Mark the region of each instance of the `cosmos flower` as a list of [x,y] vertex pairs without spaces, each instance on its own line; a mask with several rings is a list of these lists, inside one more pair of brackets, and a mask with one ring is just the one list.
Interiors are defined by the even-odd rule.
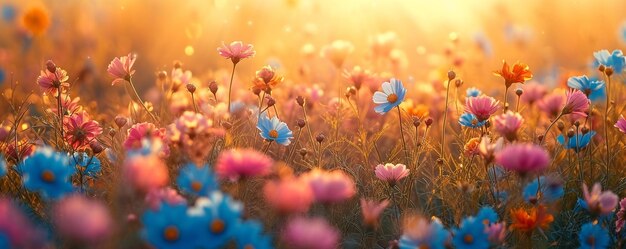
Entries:
[[614,127],[618,128],[618,130],[624,134],[626,134],[626,120],[623,115],[620,115],[620,117],[616,123],[615,123]]
[[219,55],[227,59],[231,60],[233,64],[237,64],[240,60],[252,57],[256,54],[251,44],[245,44],[241,41],[234,41],[227,45],[222,42],[222,46],[217,48]]
[[55,205],[52,219],[59,234],[64,238],[79,241],[86,245],[92,245],[101,242],[106,241],[112,232],[113,224],[110,213],[104,205],[98,201],[88,199],[80,195],[73,195],[64,198]]
[[404,232],[401,237],[399,243],[399,248],[402,249],[426,248],[437,249],[445,249],[450,238],[450,234],[436,218],[429,222],[427,219],[421,217],[416,219],[412,219],[406,224]]
[[267,140],[275,142],[284,146],[288,146],[293,138],[293,133],[285,123],[281,121],[275,116],[270,119],[267,115],[261,115],[261,117],[258,121],[257,128],[259,129],[261,137]]
[[102,133],[102,129],[98,122],[91,119],[86,111],[81,111],[83,112],[76,113],[71,116],[64,118],[63,124],[65,133],[64,136],[65,140],[75,149],[79,149],[87,147],[96,137]]
[[158,156],[151,154],[146,155],[138,154],[133,155],[129,154],[123,164],[122,168],[124,179],[130,183],[133,188],[146,193],[154,189],[164,187],[169,181],[169,176],[167,167],[163,161]]
[[64,89],[70,86],[69,82],[67,82],[69,78],[67,72],[59,67],[55,67],[54,72],[52,72],[47,69],[41,71],[40,75],[37,79],[38,84],[44,92],[56,97],[58,96],[58,91],[60,87],[63,93]]
[[[213,191],[208,198],[204,197],[199,198],[193,208],[193,212],[198,214],[198,226],[195,228],[201,233],[199,239],[196,243],[196,247],[207,248],[221,248],[233,237],[237,230],[237,225],[240,221],[242,213],[243,207],[241,203],[233,200],[230,196],[224,194],[218,191]],[[205,228],[199,229],[196,228]]]
[[383,181],[388,182],[392,186],[393,186],[402,179],[409,175],[409,171],[404,164],[395,164],[388,163],[384,165],[382,164],[377,165],[375,169],[375,173],[377,178]]
[[459,228],[454,231],[454,235],[452,240],[452,244],[457,248],[488,248],[489,246],[488,235],[485,230],[485,224],[482,223],[482,221],[470,216],[463,219],[460,224]]
[[626,223],[626,198],[624,198],[619,202],[620,208],[621,209],[617,212],[616,217],[617,217],[615,225],[616,230],[616,233],[620,233]]
[[494,70],[494,74],[501,77],[505,80],[505,84],[508,89],[513,83],[523,83],[528,80],[530,80],[533,76],[530,70],[528,65],[518,62],[514,64],[512,70],[505,60],[503,62],[502,69],[495,71]]
[[[166,132],[165,128],[157,128],[154,124],[147,122],[133,124],[127,131],[127,136],[123,144],[124,148],[127,150],[135,150],[139,149],[143,146],[142,141],[147,138],[154,139],[158,139],[162,141],[166,141]],[[169,154],[169,146],[165,143],[163,143],[162,152],[165,157]]]
[[566,98],[560,93],[554,92],[546,95],[537,102],[537,106],[542,112],[546,113],[549,117],[554,117],[558,116],[561,112],[566,101]]
[[282,213],[304,213],[308,211],[310,206],[314,200],[314,196],[311,188],[306,178],[300,177],[293,177],[284,177],[278,180],[267,181],[263,189],[265,201],[273,208]]
[[604,98],[606,93],[605,90],[605,85],[603,81],[595,80],[589,78],[585,75],[582,76],[570,77],[567,82],[568,87],[582,91],[590,100],[598,100]]
[[576,152],[580,152],[583,149],[590,143],[592,138],[596,133],[595,131],[590,131],[584,134],[580,133],[576,134],[572,137],[567,138],[567,142],[565,138],[562,134],[557,137],[557,139],[558,143],[564,146],[564,148],[568,149],[572,149]]
[[568,114],[572,114],[577,115],[583,117],[587,117],[586,111],[588,111],[590,105],[589,100],[584,93],[578,90],[574,90],[566,92],[566,100],[565,105],[561,111],[563,115]]
[[595,183],[590,192],[586,184],[584,182],[582,186],[584,201],[585,199],[586,208],[592,213],[602,215],[606,215],[612,213],[618,203],[618,196],[609,190],[603,192],[600,183]]
[[216,172],[220,178],[235,180],[242,178],[261,177],[269,174],[274,163],[272,159],[266,155],[253,149],[231,149],[220,153],[217,160],[216,167]]
[[529,105],[532,105],[542,99],[547,93],[547,89],[545,86],[534,81],[531,81],[523,86],[523,91],[524,91],[521,97],[520,96],[520,101]]
[[513,112],[509,110],[505,113],[500,115],[494,116],[493,121],[494,129],[502,136],[506,138],[510,141],[513,141],[517,139],[517,132],[521,126],[524,120],[520,113]]
[[486,122],[486,120],[479,122],[475,115],[471,113],[466,113],[468,112],[464,113],[459,117],[459,124],[465,127],[474,128],[476,128],[484,126]]
[[283,81],[284,77],[277,74],[275,69],[268,65],[269,66],[265,66],[260,70],[256,71],[256,76],[253,81],[253,85],[252,90],[258,90],[267,92],[271,92],[277,85]]
[[490,138],[486,136],[483,136],[478,147],[479,154],[489,163],[495,159],[495,154],[503,148],[504,140],[502,137],[498,138],[495,142],[492,142]]
[[366,85],[370,84],[370,82],[374,80],[372,74],[369,70],[365,70],[358,66],[354,66],[352,70],[348,71],[349,70],[344,70],[343,75],[343,77],[349,81],[357,90],[357,91],[360,90],[364,83]]
[[75,152],[72,158],[72,162],[76,164],[80,169],[83,175],[91,177],[95,177],[101,170],[101,164],[100,160],[96,157],[94,156],[90,156],[85,152]]
[[[82,106],[79,105],[80,97],[71,98],[66,94],[62,94],[61,97],[61,104],[62,114],[65,116],[70,116],[83,110]],[[52,104],[46,111],[58,115],[58,107],[56,104]]]
[[28,157],[19,165],[21,170],[24,187],[30,191],[38,191],[44,198],[57,199],[73,191],[72,185],[69,178],[75,173],[75,168],[69,164],[69,155],[54,151],[51,147],[41,147],[32,155]]
[[516,230],[522,232],[531,232],[538,228],[546,230],[549,226],[554,220],[553,216],[547,212],[547,207],[541,205],[531,207],[530,213],[523,209],[523,208],[511,210],[512,222],[510,226],[511,230]]
[[610,242],[610,238],[608,230],[604,229],[601,224],[595,224],[591,222],[582,225],[579,235],[580,249],[603,249],[608,248]]
[[469,139],[463,147],[464,151],[463,151],[465,155],[470,156],[474,156],[479,154],[479,145],[481,141],[481,138],[475,137],[470,139]]
[[476,219],[486,225],[492,224],[497,222],[499,219],[498,215],[494,209],[490,206],[484,206],[479,209],[479,211],[476,215]]
[[361,213],[363,217],[363,222],[368,226],[373,228],[377,228],[379,223],[379,218],[381,214],[390,203],[388,200],[384,200],[380,203],[372,200],[367,200],[364,198],[360,198],[361,209]]
[[499,101],[491,97],[487,96],[480,96],[476,97],[472,97],[466,98],[465,107],[465,112],[467,112],[475,115],[478,121],[481,122],[489,119],[489,117],[495,113],[498,109]]
[[386,113],[395,107],[399,106],[404,100],[406,94],[406,90],[400,80],[393,78],[388,82],[384,82],[382,85],[382,91],[375,92],[372,98],[374,103],[379,105],[374,108],[377,113],[382,114]]
[[500,245],[504,243],[506,238],[506,230],[507,232],[506,223],[504,222],[499,222],[501,223],[496,223],[488,225],[485,232],[488,234],[488,238],[489,242],[493,245]]
[[271,237],[267,235],[263,234],[263,225],[256,221],[247,221],[238,223],[235,230],[234,239],[238,249],[273,249]]
[[161,188],[155,188],[149,191],[146,195],[144,200],[147,206],[153,210],[156,210],[160,209],[162,203],[166,203],[170,205],[186,205],[187,203],[186,199],[182,196],[174,189],[170,187],[165,187]]
[[12,200],[5,198],[0,198],[0,248],[45,248],[44,243],[44,234],[32,224],[28,217],[24,214],[18,205]]
[[620,50],[615,50],[610,53],[608,50],[601,50],[593,53],[595,60],[594,64],[597,66],[602,65],[613,68],[615,73],[620,74],[623,70],[626,64],[626,60],[622,51]]
[[177,179],[177,183],[180,188],[186,192],[198,196],[207,196],[211,192],[219,189],[219,187],[215,176],[210,170],[208,165],[204,165],[200,167],[194,164],[190,163],[184,166],[179,172],[179,175]]
[[[525,201],[535,205],[536,202],[547,203],[551,203],[556,201],[564,196],[564,191],[563,184],[560,180],[549,177],[541,176],[538,182],[537,178],[525,186],[523,190],[523,197]],[[539,185],[540,185],[542,190],[538,191]]]
[[338,230],[330,225],[325,219],[317,217],[313,218],[296,217],[288,221],[282,234],[282,240],[292,248],[307,249],[336,249],[340,238],[340,234]]
[[140,232],[143,239],[149,244],[157,248],[171,248],[176,249],[193,248],[196,244],[200,233],[198,219],[191,216],[188,213],[186,205],[171,205],[164,202],[160,209],[156,210],[149,209],[142,215],[141,220],[143,227]]
[[40,6],[32,6],[24,11],[21,19],[23,27],[30,33],[34,35],[39,35],[44,33],[50,24],[50,18],[48,12],[44,7]]
[[351,177],[349,176],[341,170],[326,171],[317,168],[308,172],[303,176],[308,180],[314,195],[316,201],[323,203],[336,203],[351,198],[356,193],[355,184]]
[[129,53],[127,56],[116,57],[112,60],[108,66],[107,71],[109,74],[115,78],[112,82],[112,86],[119,83],[129,82],[132,76],[136,71],[132,68],[136,60],[136,54]]
[[543,171],[550,163],[550,157],[548,152],[541,146],[530,144],[511,144],[497,153],[495,160],[498,165],[500,165],[506,169],[513,171],[523,176],[530,173],[535,173]]

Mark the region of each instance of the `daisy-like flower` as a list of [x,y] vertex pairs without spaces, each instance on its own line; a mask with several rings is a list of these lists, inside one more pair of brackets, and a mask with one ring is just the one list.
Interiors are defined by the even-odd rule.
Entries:
[[281,121],[275,116],[270,119],[267,115],[263,114],[258,121],[257,127],[260,131],[260,136],[267,140],[273,141],[284,146],[288,146],[293,138],[293,133],[285,123]]
[[391,163],[385,164],[380,164],[376,166],[375,171],[376,177],[381,180],[389,183],[392,187],[402,179],[409,175],[409,171],[404,164],[397,164],[395,165]]
[[617,219],[615,225],[616,229],[616,233],[620,233],[626,223],[626,198],[624,198],[620,201],[619,206],[620,204],[620,210],[618,211],[616,215]]
[[340,170],[326,171],[318,169],[313,170],[308,172],[303,176],[309,183],[313,192],[316,201],[323,203],[336,203],[351,198],[356,192],[354,181],[347,174]]
[[372,200],[367,200],[361,197],[360,201],[361,207],[361,212],[363,217],[363,221],[368,227],[377,228],[379,223],[379,218],[381,214],[384,210],[390,203],[388,200],[384,200],[380,203]]
[[[147,122],[133,124],[127,131],[127,135],[126,139],[123,144],[124,148],[127,150],[136,150],[142,148],[142,141],[147,138],[151,139],[158,139],[165,142],[166,136],[166,132],[165,128],[157,128],[154,124]],[[163,151],[164,155],[169,155],[169,147],[167,144],[163,144]]]
[[580,152],[583,149],[590,143],[592,138],[596,133],[595,131],[590,131],[584,134],[579,133],[573,136],[566,139],[562,134],[557,137],[557,139],[558,143],[562,145],[567,149],[572,149],[576,152]]
[[583,225],[579,234],[579,238],[580,246],[579,248],[584,249],[604,249],[609,247],[610,241],[610,237],[608,231],[600,224],[595,224],[591,222]]
[[493,119],[494,129],[502,136],[506,138],[510,141],[513,141],[517,139],[517,132],[521,126],[524,121],[524,119],[519,113],[513,112],[509,110],[505,113],[494,117]]
[[547,93],[547,89],[545,86],[534,81],[530,81],[530,82],[524,85],[523,88],[524,94],[520,97],[520,101],[527,104],[532,106],[533,104],[537,103],[537,101],[541,100]]
[[483,96],[473,97],[466,98],[465,107],[465,111],[469,113],[474,114],[479,122],[481,122],[489,119],[489,117],[495,113],[498,109],[499,101],[498,101],[492,97],[487,96]]
[[538,206],[534,206],[530,209],[530,213],[523,209],[523,208],[511,210],[512,222],[510,226],[511,230],[515,230],[526,233],[534,230],[539,228],[545,231],[554,220],[553,216],[547,212],[547,208],[542,205]]
[[364,83],[366,85],[368,84],[374,79],[372,74],[369,70],[365,70],[358,66],[356,66],[351,70],[350,71],[346,70],[344,71],[343,76],[358,90],[356,91],[360,90]]
[[476,219],[486,225],[492,224],[497,222],[499,219],[498,215],[494,209],[490,206],[483,206],[476,215]]
[[156,188],[149,191],[145,196],[144,201],[149,208],[153,210],[157,210],[160,209],[162,203],[166,203],[170,205],[186,205],[187,203],[186,199],[182,196],[174,189],[170,187],[165,187],[161,188]]
[[107,240],[112,231],[113,225],[110,213],[104,205],[98,201],[94,200],[90,200],[80,195],[72,195],[61,200],[55,205],[53,215],[53,220],[59,234],[64,238],[72,240],[79,241],[85,245],[90,245]]
[[399,244],[400,249],[428,248],[435,249],[445,249],[450,237],[450,233],[446,230],[438,219],[434,218],[429,222],[427,219],[421,217],[416,219],[412,219],[407,222],[405,230],[400,239]]
[[217,48],[219,55],[227,59],[229,59],[234,63],[232,64],[237,64],[240,60],[248,58],[253,57],[256,53],[251,44],[245,44],[241,41],[234,41],[227,45],[222,42],[222,46]]
[[43,91],[50,94],[55,97],[58,97],[58,90],[61,89],[63,93],[65,87],[66,88],[69,87],[69,82],[66,81],[69,79],[67,72],[59,67],[54,67],[51,72],[49,69],[42,70],[39,77],[37,78],[37,82]]
[[505,242],[506,236],[507,227],[505,222],[502,222],[498,223],[492,224],[487,227],[485,232],[488,234],[488,239],[491,244],[497,246],[502,244]]
[[112,60],[108,66],[107,72],[112,76],[116,78],[112,81],[112,85],[120,83],[129,82],[131,78],[135,71],[133,68],[132,68],[136,60],[136,55],[131,53],[126,56],[116,57]]
[[243,206],[240,202],[234,200],[229,196],[217,191],[210,194],[208,198],[204,197],[197,199],[196,204],[190,212],[195,213],[198,217],[198,221],[196,229],[201,233],[196,242],[195,247],[187,247],[190,248],[221,248],[228,243],[237,230],[236,230],[241,218]]
[[256,76],[253,81],[253,85],[252,90],[258,90],[267,92],[271,92],[277,85],[283,81],[284,77],[278,75],[273,67],[267,65],[260,70],[256,71]]
[[235,180],[242,178],[260,177],[269,174],[274,161],[266,155],[255,150],[249,149],[231,149],[220,153],[217,160],[216,168],[216,172],[221,178]]
[[480,154],[479,153],[479,145],[481,141],[481,138],[476,137],[468,140],[464,146],[464,154],[468,156],[472,156]]
[[141,232],[142,238],[149,244],[157,248],[174,248],[178,249],[189,248],[194,248],[197,242],[197,239],[200,233],[198,219],[188,214],[187,205],[171,205],[164,202],[160,209],[155,210],[149,209],[142,215],[141,221],[143,225]]
[[620,74],[623,70],[626,65],[626,60],[624,55],[621,50],[615,50],[611,52],[607,50],[601,50],[593,53],[595,60],[594,64],[597,66],[602,65],[613,68],[615,73]]
[[384,82],[382,85],[382,91],[375,92],[372,99],[375,104],[379,104],[374,109],[377,113],[382,114],[389,112],[393,108],[399,106],[403,101],[405,97],[406,93],[406,89],[400,80],[393,78],[388,82]]
[[[82,106],[79,105],[80,97],[72,98],[71,98],[66,94],[62,94],[61,97],[61,103],[62,115],[69,116],[70,116],[75,113],[79,112],[83,110]],[[48,112],[53,113],[58,115],[58,106],[56,105],[51,105],[51,107],[47,109]]]
[[482,91],[474,87],[471,87],[466,90],[466,97],[477,97],[481,95],[482,95]]
[[626,134],[626,120],[623,115],[620,115],[620,117],[616,123],[615,123],[614,127],[618,128],[619,131],[625,134]]
[[198,196],[207,196],[211,192],[219,189],[216,177],[214,175],[210,170],[208,165],[204,165],[201,167],[191,163],[186,165],[180,170],[179,175],[177,179],[177,183],[180,188],[186,192]]
[[238,223],[235,230],[234,239],[238,249],[273,249],[271,237],[267,235],[263,234],[263,226],[260,222],[254,221],[246,221]]
[[91,120],[87,112],[83,111],[70,116],[65,118],[63,124],[65,132],[64,137],[67,142],[75,149],[79,149],[87,147],[96,137],[102,133],[102,129],[98,122],[94,120]]
[[586,111],[589,109],[590,101],[584,93],[579,90],[574,90],[566,92],[566,98],[565,105],[562,110],[561,113],[564,115],[568,114],[572,114],[577,115],[583,117],[587,117]]
[[94,156],[90,156],[85,152],[75,152],[72,158],[72,162],[76,164],[76,165],[80,170],[83,175],[91,177],[96,177],[101,170],[101,163],[98,158]]
[[28,157],[19,165],[22,176],[24,187],[30,191],[38,191],[44,198],[57,199],[73,191],[72,185],[69,178],[75,173],[75,168],[69,164],[69,159],[67,155],[55,151],[49,147],[41,147],[32,155]]
[[486,120],[484,121],[479,122],[475,115],[471,113],[463,113],[459,118],[459,124],[465,127],[474,128],[482,127],[487,122]]
[[553,118],[558,116],[565,105],[566,99],[561,93],[554,92],[546,95],[537,102],[537,106],[541,111],[545,113],[549,116]]
[[585,75],[579,76],[568,78],[567,83],[568,87],[582,91],[590,100],[597,100],[601,99],[605,97],[605,85],[603,81],[590,79]]
[[488,248],[489,246],[488,234],[486,233],[485,224],[480,220],[470,216],[462,220],[459,228],[454,231],[454,235],[452,240],[452,244],[458,248]]
[[311,187],[306,179],[302,177],[294,177],[290,176],[288,177],[284,177],[278,180],[267,181],[263,189],[265,201],[273,208],[279,212],[284,214],[295,213],[304,213],[308,211],[310,206],[314,200],[314,196]]
[[282,240],[292,248],[307,249],[333,249],[337,248],[340,237],[340,232],[332,226],[323,218],[312,218],[296,217],[287,222],[286,226],[282,234]]
[[[525,201],[529,203],[534,204],[538,202],[545,203],[551,203],[563,197],[564,193],[563,184],[560,180],[549,177],[540,176],[539,181],[536,179],[534,180],[525,187],[523,191],[523,197]],[[538,191],[539,185],[542,188]]]
[[497,153],[495,160],[497,164],[507,169],[515,172],[522,176],[524,176],[530,173],[535,173],[543,171],[550,163],[550,157],[548,152],[542,146],[530,144],[523,144],[513,144],[506,147]]
[[590,192],[586,184],[584,182],[582,187],[583,191],[583,195],[587,209],[592,213],[600,215],[606,215],[612,213],[618,203],[618,196],[611,191],[602,191],[602,187],[599,183],[595,183]]
[[501,69],[494,72],[494,74],[501,77],[505,80],[505,84],[508,89],[513,83],[523,83],[528,80],[529,80],[533,77],[532,73],[529,68],[529,66],[523,63],[519,63],[514,64],[512,70],[505,60],[503,61],[503,65]]

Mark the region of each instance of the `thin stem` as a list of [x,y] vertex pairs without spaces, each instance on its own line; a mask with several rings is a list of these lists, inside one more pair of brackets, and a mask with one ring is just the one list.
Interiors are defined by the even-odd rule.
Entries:
[[228,112],[231,113],[231,97],[232,85],[235,71],[236,65],[236,63],[233,63],[233,67],[232,69],[230,81],[229,85],[228,98]]
[[449,80],[446,89],[445,107],[444,112],[442,123],[442,131],[440,151],[441,156],[440,156],[443,160],[444,156],[445,136],[446,132],[445,133],[446,122],[448,110],[449,98],[449,94],[450,82]]
[[140,97],[132,81],[132,78],[129,77],[128,80],[129,83],[137,100],[139,103],[149,115],[153,120],[156,124],[158,121],[158,120],[149,110]]
[[609,178],[610,156],[610,148],[609,144],[608,127],[608,120],[610,101],[610,89],[611,77],[607,75],[606,76],[606,73],[604,74],[607,80],[606,89],[606,103],[604,115],[604,138],[606,150],[605,156],[606,155],[605,161],[606,159],[606,166],[605,170],[606,182],[607,184],[609,182]]
[[521,96],[518,95],[517,99],[516,108],[516,112],[519,113],[520,102]]
[[506,112],[508,109],[508,101],[507,103],[508,97],[508,88],[510,87],[506,86],[505,88],[504,97],[504,103],[503,112]]
[[399,106],[396,106],[396,107],[398,111],[399,118],[399,122],[401,137],[403,145],[403,148],[405,156],[405,161],[407,166],[410,166],[410,162],[406,145],[406,142],[404,137],[402,119],[402,115],[401,110]]
[[546,139],[546,137],[548,133],[552,127],[563,115],[562,111],[548,127],[544,133],[540,141],[539,142],[540,146]]
[[194,95],[194,93],[191,93],[193,108],[194,106],[194,110],[197,114],[199,112],[198,109],[198,107],[197,107]]

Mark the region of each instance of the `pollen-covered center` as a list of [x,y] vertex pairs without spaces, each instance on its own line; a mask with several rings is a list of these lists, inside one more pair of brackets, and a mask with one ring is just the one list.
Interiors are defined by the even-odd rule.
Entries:
[[269,135],[270,137],[275,139],[276,138],[278,137],[278,133],[277,130],[274,129],[269,131]]
[[51,183],[55,181],[55,176],[53,172],[49,170],[44,170],[41,174],[40,176],[42,181],[49,183]]
[[167,241],[172,242],[178,240],[180,236],[180,233],[177,227],[172,225],[173,226],[167,226],[163,231],[163,238]]
[[191,183],[191,187],[193,191],[198,192],[202,189],[202,183],[198,181],[194,181]]
[[225,229],[225,224],[222,220],[218,219],[216,219],[211,222],[210,227],[211,232],[215,234],[219,234],[223,232]]
[[387,97],[387,101],[390,103],[394,103],[398,100],[398,96],[397,95],[392,93],[393,94],[389,94]]
[[465,238],[463,238],[465,243],[468,244],[472,244],[474,240],[473,236],[469,234],[468,234],[463,237]]

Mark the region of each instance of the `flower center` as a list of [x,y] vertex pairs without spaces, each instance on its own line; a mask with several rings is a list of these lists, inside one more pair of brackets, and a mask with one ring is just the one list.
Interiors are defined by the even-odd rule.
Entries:
[[180,235],[178,228],[175,226],[171,225],[166,227],[163,232],[163,236],[166,241],[173,242],[179,239]]
[[595,237],[591,236],[590,235],[587,239],[586,243],[593,246],[594,244],[595,246]]
[[244,249],[254,249],[254,246],[249,244],[245,246]]
[[275,138],[274,139],[278,137],[278,133],[277,130],[271,130],[269,131],[269,135],[271,138]]
[[469,234],[468,234],[464,236],[464,242],[467,244],[472,244],[474,240],[473,236]]
[[211,232],[215,234],[219,234],[223,232],[225,229],[225,224],[222,220],[218,219],[215,219],[211,224],[210,226]]
[[44,170],[41,174],[41,179],[45,182],[50,183],[54,182],[55,178],[55,176],[53,172],[49,170]]
[[398,96],[395,94],[389,94],[387,97],[387,101],[390,103],[394,103],[398,100]]
[[193,191],[198,192],[202,189],[202,183],[198,181],[194,181],[191,183],[191,187]]

